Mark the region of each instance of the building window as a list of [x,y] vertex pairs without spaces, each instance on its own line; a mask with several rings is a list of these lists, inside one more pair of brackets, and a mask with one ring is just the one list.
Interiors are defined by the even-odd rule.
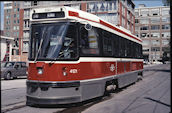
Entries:
[[8,19],[6,22],[7,25],[11,23],[10,22]]
[[160,41],[158,40],[151,40],[152,45],[155,46],[159,46],[160,45]]
[[135,19],[135,23],[139,23],[139,20],[137,19]]
[[162,29],[170,29],[170,25],[162,25]]
[[29,37],[29,32],[24,32],[23,34],[23,38],[28,39]]
[[170,13],[170,10],[166,10],[162,9],[162,16],[167,15],[171,14]]
[[14,12],[18,11],[16,10],[18,9],[14,8]]
[[149,28],[149,26],[144,26],[140,27],[140,30],[148,30]]
[[18,7],[17,9],[18,13],[20,10]]
[[7,9],[7,13],[11,13],[11,9]]
[[13,30],[16,30],[16,26],[15,27],[14,25]]
[[26,7],[31,5],[31,2],[29,1],[24,1],[24,6]]
[[19,14],[17,14],[17,18],[19,18]]
[[149,24],[149,19],[140,19],[140,24]]
[[16,14],[14,14],[14,19],[16,16]]
[[135,17],[138,17],[139,16],[139,12],[135,12]]
[[170,38],[170,32],[162,32],[161,34],[162,38]]
[[148,52],[149,50],[149,48],[148,47],[144,47],[143,50],[143,52]]
[[39,4],[38,3],[37,1],[32,1],[31,4],[31,6],[35,6]]
[[162,17],[162,22],[166,23],[169,22],[170,22],[170,17]]
[[151,23],[160,23],[160,18],[151,18]]
[[19,30],[19,26],[16,26],[16,30]]
[[17,32],[17,37],[19,37],[19,32]]
[[16,36],[16,32],[14,32],[13,34],[14,38]]
[[29,21],[24,21],[24,28],[28,28],[29,26]]
[[141,12],[141,16],[149,16],[149,11],[144,10],[142,11]]
[[124,28],[125,24],[125,20],[122,16],[122,25]]
[[17,19],[17,23],[19,24],[19,19]]
[[16,20],[14,20],[14,24],[16,24]]
[[170,40],[162,40],[163,47],[164,46],[168,46],[170,42],[168,41]]
[[29,18],[30,14],[30,11],[28,10],[24,10],[24,18]]
[[151,28],[151,30],[159,30],[160,29],[160,25],[152,25]]
[[149,36],[149,34],[147,33],[141,33],[140,36],[142,38],[148,38]]
[[28,52],[28,46],[29,48],[28,42],[23,42],[23,52]]
[[111,23],[116,25],[118,23],[117,14],[118,13],[113,13],[109,14],[96,14],[97,16]]
[[16,6],[16,2],[14,2],[14,6]]
[[151,51],[160,51],[160,47],[151,47]]
[[154,16],[158,16],[159,14],[159,9],[152,9],[151,11],[151,15]]
[[10,32],[6,32],[6,36],[10,36]]
[[8,15],[7,14],[6,19],[10,18],[10,15]]
[[130,22],[128,20],[127,25],[127,29],[130,30]]
[[160,33],[151,33],[151,37],[156,38],[160,38]]
[[70,6],[76,9],[79,9],[80,11],[81,7],[80,4],[73,4]]
[[143,46],[148,46],[149,44],[149,40],[143,40]]

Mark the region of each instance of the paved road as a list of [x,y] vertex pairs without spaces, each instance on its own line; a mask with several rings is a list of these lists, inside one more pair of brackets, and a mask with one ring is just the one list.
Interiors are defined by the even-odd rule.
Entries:
[[170,64],[161,64],[163,65],[145,66],[146,71],[144,72],[144,76],[143,80],[140,81],[127,87],[114,92],[109,95],[102,98],[98,98],[91,100],[85,102],[76,106],[67,105],[65,106],[48,107],[44,108],[34,107],[30,107],[25,105],[26,83],[25,85],[26,79],[8,80],[10,81],[2,80],[1,83],[1,106],[2,112],[13,113],[169,113],[170,111],[171,104],[170,103],[171,98],[170,93],[171,91],[170,82]]

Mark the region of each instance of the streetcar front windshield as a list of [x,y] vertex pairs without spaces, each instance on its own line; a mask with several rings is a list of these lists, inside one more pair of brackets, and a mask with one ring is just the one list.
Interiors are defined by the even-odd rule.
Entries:
[[60,22],[60,23],[42,24],[32,24],[31,30],[32,34],[31,32],[30,55],[30,59],[39,60],[47,60],[70,59],[76,59],[77,55],[77,45],[76,30],[77,32],[75,24],[67,22]]

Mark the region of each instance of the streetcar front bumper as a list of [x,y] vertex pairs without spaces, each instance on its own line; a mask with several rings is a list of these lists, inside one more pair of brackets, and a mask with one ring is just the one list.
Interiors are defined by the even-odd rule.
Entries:
[[45,82],[31,81],[29,80],[26,82],[27,86],[27,90],[26,101],[27,105],[40,104],[46,105],[63,104],[67,104],[79,102],[81,101],[81,95],[80,86],[80,82],[76,81],[72,82]]

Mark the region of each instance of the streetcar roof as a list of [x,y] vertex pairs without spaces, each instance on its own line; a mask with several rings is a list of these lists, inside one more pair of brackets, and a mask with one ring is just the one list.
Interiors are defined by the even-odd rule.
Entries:
[[[62,20],[66,19],[73,20],[83,23],[88,23],[92,25],[93,26],[99,27],[112,32],[115,31],[116,31],[115,33],[119,35],[124,37],[126,36],[130,37],[130,40],[137,41],[139,43],[143,42],[142,41],[140,38],[134,35],[128,30],[121,26],[118,26],[110,23],[95,15],[84,11],[69,7],[65,6],[58,6],[54,7],[50,7],[34,8],[31,10],[31,18],[30,20],[34,22],[35,21],[53,21]],[[36,19],[32,19],[32,14],[37,13],[46,13],[44,12],[48,13],[55,12],[64,12],[64,17],[52,18]],[[107,28],[103,27],[106,26]]]

